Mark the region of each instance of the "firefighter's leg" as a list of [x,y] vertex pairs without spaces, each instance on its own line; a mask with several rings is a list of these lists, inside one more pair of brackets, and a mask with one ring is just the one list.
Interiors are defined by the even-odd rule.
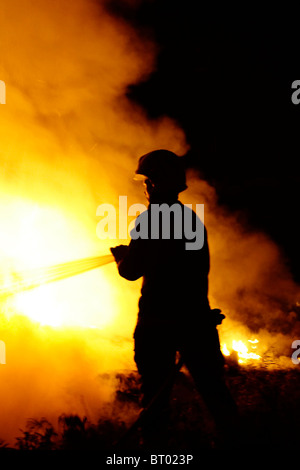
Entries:
[[140,325],[137,325],[134,336],[135,342],[135,360],[141,379],[142,403],[143,408],[146,408],[155,398],[155,402],[143,420],[141,427],[144,445],[153,448],[164,445],[167,438],[167,430],[169,410],[169,401],[172,383],[166,384],[166,379],[174,367],[176,354],[167,331],[155,328],[146,328]]
[[202,397],[215,422],[219,440],[225,447],[236,447],[238,443],[239,417],[237,406],[227,386],[224,376],[224,360],[219,345],[218,331],[214,329],[207,332],[202,341],[197,338],[193,339],[193,335],[189,336],[189,341],[184,341],[181,348],[181,354],[198,390]]

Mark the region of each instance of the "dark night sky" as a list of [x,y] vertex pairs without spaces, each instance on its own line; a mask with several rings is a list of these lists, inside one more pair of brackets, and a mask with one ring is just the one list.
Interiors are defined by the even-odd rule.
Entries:
[[243,219],[254,229],[263,229],[281,246],[296,280],[300,282],[298,238],[298,189],[300,185],[298,166],[300,143],[300,107],[291,102],[291,83],[300,78],[297,40],[300,46],[296,13],[289,11],[284,12],[281,5],[265,12],[258,6],[254,11],[244,6],[238,10],[225,6],[211,5],[204,8],[201,3],[193,1],[146,0],[138,2],[109,1],[110,8],[113,13],[122,17],[136,28],[142,36],[153,39],[159,47],[156,69],[146,82],[128,88],[128,97],[142,105],[153,118],[166,114],[177,120],[185,132],[191,149],[187,159],[188,166],[198,168],[206,179],[215,186],[220,203],[242,214]]

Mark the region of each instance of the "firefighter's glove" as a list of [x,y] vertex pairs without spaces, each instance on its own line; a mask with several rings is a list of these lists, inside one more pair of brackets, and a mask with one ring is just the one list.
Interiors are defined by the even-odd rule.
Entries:
[[211,313],[213,314],[215,322],[216,325],[220,325],[225,318],[225,315],[222,314],[220,309],[216,308],[215,309],[211,309]]
[[120,246],[112,247],[111,246],[110,250],[115,259],[115,260],[117,263],[121,261],[126,255],[128,251],[128,246],[126,245],[118,245]]

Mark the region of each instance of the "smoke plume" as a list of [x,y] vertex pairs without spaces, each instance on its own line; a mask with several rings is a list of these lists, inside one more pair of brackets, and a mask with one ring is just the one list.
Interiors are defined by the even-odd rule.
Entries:
[[264,233],[253,230],[246,222],[242,214],[236,213],[229,213],[227,209],[219,206],[215,190],[207,183],[201,180],[196,172],[190,172],[189,179],[189,188],[183,196],[183,202],[194,201],[205,203],[205,224],[207,228],[211,255],[211,264],[209,290],[211,308],[221,308],[226,317],[224,322],[219,329],[222,342],[228,343],[233,339],[247,341],[255,338],[259,338],[259,352],[277,358],[277,364],[282,363],[292,366],[290,359],[292,341],[300,336],[299,307],[299,286],[295,283],[289,270],[287,261],[277,245]]

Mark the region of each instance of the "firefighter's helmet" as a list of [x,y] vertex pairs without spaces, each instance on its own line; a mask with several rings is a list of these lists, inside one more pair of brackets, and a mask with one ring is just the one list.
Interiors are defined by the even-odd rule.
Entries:
[[136,171],[136,175],[141,175],[150,179],[153,184],[157,187],[178,192],[178,193],[184,191],[187,187],[184,166],[180,157],[179,157],[174,153],[168,150],[161,149],[159,150],[152,151],[140,157]]

